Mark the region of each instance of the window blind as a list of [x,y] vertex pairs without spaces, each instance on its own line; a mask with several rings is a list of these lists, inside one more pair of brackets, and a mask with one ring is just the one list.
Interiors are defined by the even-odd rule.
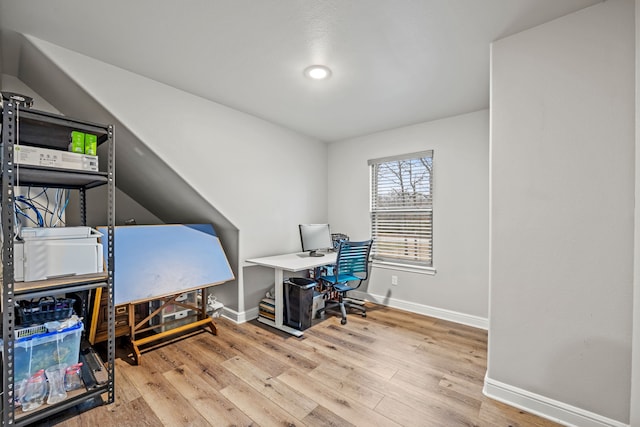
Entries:
[[432,204],[433,190],[432,186],[433,150],[399,156],[369,160],[371,175],[371,226],[374,243],[372,250],[373,258],[377,260],[431,267],[433,252],[433,213]]

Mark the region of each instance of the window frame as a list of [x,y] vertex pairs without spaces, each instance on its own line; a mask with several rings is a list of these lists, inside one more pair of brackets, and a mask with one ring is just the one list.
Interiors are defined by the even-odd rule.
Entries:
[[[370,227],[374,245],[372,249],[372,260],[375,265],[389,269],[408,270],[422,273],[435,274],[433,255],[433,169],[434,150],[429,150],[368,160],[370,175]],[[418,189],[409,193],[400,191],[404,194],[409,194],[409,198],[404,197],[398,201],[395,207],[393,201],[381,206],[381,186],[392,192],[403,188],[404,178],[412,180],[415,162],[428,158],[424,167],[417,170],[421,177],[428,172],[428,177],[426,183],[420,178],[410,182]],[[380,226],[393,226],[396,225],[405,225],[414,231],[403,235],[408,236],[414,241],[412,249],[407,242],[401,243],[391,235],[385,239],[381,238],[379,230]],[[389,175],[382,177],[380,171],[382,165],[388,165],[396,170],[391,174],[403,176],[395,185]],[[415,227],[416,223],[406,219],[410,215],[421,215],[424,221],[418,224],[419,229]],[[380,253],[380,242],[387,243],[388,251]],[[404,256],[394,256],[389,252],[404,250]],[[419,200],[415,204],[407,203],[408,199]],[[400,216],[401,220],[395,220],[389,214]],[[389,165],[396,162],[404,162],[403,165]],[[401,168],[407,165],[408,160],[408,169]],[[418,241],[427,239],[422,244]],[[410,170],[409,176],[404,174]],[[387,215],[387,220],[381,218]],[[418,199],[415,195],[422,195]]]

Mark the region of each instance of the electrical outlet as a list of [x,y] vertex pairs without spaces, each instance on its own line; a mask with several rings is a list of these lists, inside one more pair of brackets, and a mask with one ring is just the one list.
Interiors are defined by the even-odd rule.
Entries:
[[391,284],[395,286],[398,285],[398,277],[394,275],[392,275],[391,278]]

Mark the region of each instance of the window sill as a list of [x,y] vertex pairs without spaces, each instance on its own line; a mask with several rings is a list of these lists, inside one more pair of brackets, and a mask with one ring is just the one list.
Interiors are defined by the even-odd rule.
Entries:
[[404,271],[414,273],[430,275],[435,275],[437,270],[433,267],[425,267],[406,264],[395,263],[386,261],[378,261],[374,260],[372,263],[372,267],[384,269]]

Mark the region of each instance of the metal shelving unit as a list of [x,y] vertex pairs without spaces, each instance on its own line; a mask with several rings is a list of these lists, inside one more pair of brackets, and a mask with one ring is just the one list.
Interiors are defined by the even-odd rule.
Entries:
[[[105,394],[107,403],[114,403],[114,362],[115,354],[113,289],[114,285],[114,230],[115,210],[114,205],[115,189],[114,172],[115,152],[113,126],[93,123],[30,109],[22,109],[14,100],[4,100],[2,111],[2,132],[0,160],[2,190],[0,198],[0,208],[2,231],[2,328],[3,345],[1,409],[3,425],[22,426],[38,421],[79,404],[93,400],[104,401]],[[106,372],[106,381],[97,383],[85,378],[86,389],[72,392],[64,401],[52,405],[46,404],[32,412],[18,412],[15,407],[14,368],[15,321],[14,310],[19,300],[37,298],[55,293],[65,293],[90,291],[101,287],[108,295],[108,330]],[[77,190],[79,195],[81,225],[86,225],[86,189],[107,184],[108,191],[107,210],[107,236],[103,244],[107,246],[107,271],[103,273],[71,276],[61,279],[14,283],[14,251],[13,244],[15,227],[14,220],[14,185],[70,189]],[[13,163],[14,144],[29,145],[66,151],[70,133],[74,130],[95,134],[98,138],[98,145],[106,144],[106,166],[99,172],[91,172],[20,165]],[[86,368],[83,375],[91,375]]]

